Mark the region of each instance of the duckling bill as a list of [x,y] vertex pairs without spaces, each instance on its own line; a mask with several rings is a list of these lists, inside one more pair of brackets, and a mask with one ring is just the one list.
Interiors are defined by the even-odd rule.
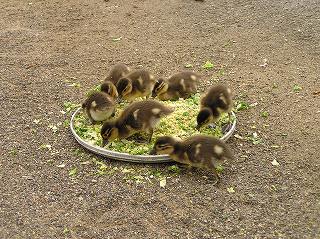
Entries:
[[205,94],[202,98],[200,104],[200,110],[197,116],[197,130],[204,126],[217,121],[221,115],[222,111],[228,113],[229,117],[229,128],[231,121],[231,115],[230,113],[232,106],[231,90],[223,85],[217,85],[211,87]]
[[167,80],[161,79],[160,78],[156,84],[155,85],[152,94],[153,97],[156,97],[161,100],[176,100],[180,98],[186,99],[187,98],[191,96],[189,95],[196,93],[197,89],[197,81],[199,80],[199,76],[195,73],[193,72],[185,71],[173,75]]
[[120,79],[119,80],[116,85],[119,96],[119,98],[122,98],[129,101],[133,101],[135,99],[139,97],[149,97],[151,94],[154,87],[156,81],[155,80],[153,75],[149,73],[149,71],[142,69],[134,71],[133,71],[128,74]]
[[101,135],[103,139],[103,146],[107,144],[110,141],[117,139],[122,139],[127,138],[134,134],[141,132],[149,133],[148,143],[152,138],[154,128],[156,127],[159,122],[161,118],[166,116],[173,112],[173,109],[170,108],[157,101],[153,100],[144,100],[146,101],[135,102],[131,103],[128,107],[124,109],[120,116],[114,121],[108,121],[104,123],[101,129]]
[[218,183],[219,180],[219,176],[217,172],[217,167],[221,165],[225,160],[233,159],[233,155],[227,145],[222,141],[213,137],[200,135],[195,135],[197,136],[192,136],[184,140],[181,140],[168,136],[159,137],[156,141],[152,150],[151,150],[150,154],[168,154],[174,161],[185,164],[195,167],[209,170],[213,172],[216,177]]
[[115,103],[113,99],[107,94],[103,92],[95,92],[88,97],[82,105],[82,107],[86,112],[87,115],[93,124],[97,123],[95,122],[103,121],[114,115],[115,109]]

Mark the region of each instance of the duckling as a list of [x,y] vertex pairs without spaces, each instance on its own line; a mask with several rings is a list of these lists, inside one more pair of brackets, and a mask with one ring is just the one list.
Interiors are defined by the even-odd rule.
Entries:
[[151,94],[154,87],[156,80],[155,82],[154,76],[147,71],[148,70],[141,69],[132,72],[125,76],[119,80],[116,86],[118,91],[119,97],[129,101],[133,101],[135,98],[142,97],[146,96],[148,98]]
[[112,97],[114,99],[116,99],[118,96],[118,94],[116,86],[110,81],[105,81],[105,82],[101,84],[101,91],[106,93]]
[[200,104],[200,110],[197,116],[197,127],[198,131],[201,127],[211,123],[215,122],[219,119],[221,112],[227,112],[229,116],[229,121],[228,128],[230,127],[231,117],[230,111],[232,107],[231,90],[223,85],[215,85],[217,86],[212,86],[202,98]]
[[123,77],[130,72],[130,68],[124,64],[123,63],[119,63],[119,64],[114,65],[111,69],[108,75],[105,79],[105,81],[110,81],[115,85],[116,85],[119,79]]
[[159,79],[157,83],[155,84],[152,95],[153,97],[157,96],[160,100],[176,100],[180,98],[184,98],[184,99],[188,98],[191,94],[195,93],[197,89],[197,81],[199,77],[196,73],[187,71],[185,71],[173,75],[167,80]]
[[87,115],[93,124],[94,124],[98,121],[103,121],[114,115],[115,109],[115,103],[113,99],[107,94],[104,92],[95,92],[88,97],[82,105],[82,108],[86,111]]
[[209,170],[213,172],[216,178],[216,183],[219,182],[219,176],[217,172],[216,168],[222,164],[224,160],[229,159],[233,159],[233,155],[228,146],[224,142],[219,139],[213,137],[201,135],[196,135],[188,138],[184,140],[177,139],[170,136],[163,136],[158,138],[155,143],[153,148],[150,152],[150,154],[167,154],[175,161],[181,163],[186,164],[193,167],[201,168]]
[[174,111],[170,108],[157,101],[153,100],[144,100],[146,101],[133,102],[129,106],[125,108],[118,118],[114,121],[108,121],[104,123],[101,129],[101,135],[103,139],[103,146],[105,146],[108,142],[116,139],[117,138],[121,139],[126,138],[136,133],[141,132],[146,132],[150,134],[148,140],[150,142],[153,134],[153,130],[159,122],[161,118],[168,115]]

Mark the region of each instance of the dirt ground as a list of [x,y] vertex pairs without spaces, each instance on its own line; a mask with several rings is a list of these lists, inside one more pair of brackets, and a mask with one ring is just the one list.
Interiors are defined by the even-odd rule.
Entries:
[[[1,147],[0,184],[0,238],[214,238],[320,238],[320,189],[319,185],[320,105],[320,62],[320,2],[316,0],[244,0],[206,0],[202,2],[190,0],[116,1],[53,0],[2,1],[0,12]],[[182,170],[176,175],[168,171],[170,164],[158,165],[139,165],[104,159],[81,149],[72,136],[69,130],[61,125],[69,116],[60,112],[65,101],[80,103],[84,100],[84,93],[105,77],[109,67],[118,62],[123,62],[134,68],[146,67],[157,76],[165,76],[184,69],[185,64],[193,64],[192,70],[202,73],[202,88],[218,80],[232,87],[236,99],[252,104],[250,109],[239,112],[236,136],[228,141],[236,157],[231,167],[223,172],[221,184],[214,186],[205,178],[211,175],[205,172]],[[205,70],[200,67],[207,61],[215,63],[213,70]],[[159,184],[159,175],[167,177],[164,189]],[[255,132],[261,141],[256,144],[249,140]]]

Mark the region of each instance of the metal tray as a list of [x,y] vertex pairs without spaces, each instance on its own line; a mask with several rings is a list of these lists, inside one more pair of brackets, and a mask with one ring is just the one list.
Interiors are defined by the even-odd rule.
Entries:
[[[77,134],[74,128],[74,121],[75,117],[79,112],[82,108],[78,108],[73,114],[71,118],[70,125],[70,127],[71,131],[77,142],[90,151],[103,156],[117,160],[118,160],[137,163],[155,163],[172,162],[171,158],[167,155],[133,155],[126,153],[122,153],[105,149],[101,147],[92,145],[80,138]],[[231,128],[224,136],[220,138],[221,140],[226,141],[230,138],[235,130],[236,126],[236,117],[234,113],[235,112],[232,112],[233,118],[234,116],[234,121]]]

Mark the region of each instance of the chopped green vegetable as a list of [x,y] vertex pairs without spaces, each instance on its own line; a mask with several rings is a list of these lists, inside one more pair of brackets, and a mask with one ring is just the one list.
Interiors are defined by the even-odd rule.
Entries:
[[247,135],[247,140],[251,141],[254,145],[262,143],[262,139],[258,137],[257,133],[255,131],[252,135],[248,136]]
[[65,111],[68,113],[78,108],[79,106],[80,108],[80,104],[75,104],[71,102],[64,102],[64,105],[63,103]]
[[302,89],[302,87],[298,85],[294,85],[293,90],[293,91],[297,93],[301,91]]
[[165,188],[166,184],[166,178],[165,177],[161,179],[160,182],[160,186],[161,188]]
[[94,93],[97,92],[101,91],[101,85],[98,85],[96,86],[90,90],[86,93],[87,97],[88,97]]
[[172,165],[168,167],[168,171],[169,171],[173,173],[178,174],[181,172],[181,168],[180,170],[179,166],[175,165]]
[[224,171],[224,167],[222,165],[218,165],[216,168],[216,171],[219,172],[223,172]]
[[16,156],[18,151],[16,150],[18,149],[14,149],[9,152],[11,154],[9,155]]
[[192,68],[194,66],[191,64],[187,64],[186,63],[185,68]]
[[260,116],[261,114],[261,116],[266,118],[267,116],[268,118],[269,114],[267,111],[262,111],[264,112],[261,112]]
[[79,83],[73,82],[75,83],[73,83],[67,86],[78,88],[82,87],[81,86],[81,84]]
[[217,73],[218,76],[222,76],[225,75],[225,71],[222,67]]
[[77,172],[77,168],[76,167],[72,169],[69,171],[69,176],[72,177],[76,176]]
[[204,69],[212,69],[214,66],[214,64],[209,61],[205,61],[207,62],[201,67]]
[[112,38],[112,41],[115,42],[120,41],[122,38],[122,36],[117,38]]
[[238,101],[236,104],[236,111],[246,110],[250,108],[249,103],[248,103],[244,101]]

